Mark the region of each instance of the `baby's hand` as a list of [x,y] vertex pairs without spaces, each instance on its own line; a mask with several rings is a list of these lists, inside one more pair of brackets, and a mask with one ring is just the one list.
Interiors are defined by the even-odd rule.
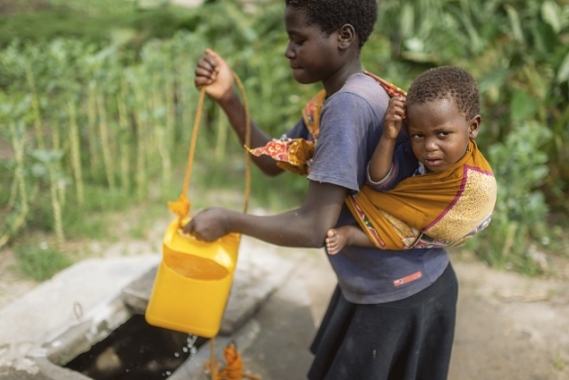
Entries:
[[384,138],[396,139],[400,133],[403,121],[405,118],[405,99],[399,96],[390,98],[384,119],[383,134]]

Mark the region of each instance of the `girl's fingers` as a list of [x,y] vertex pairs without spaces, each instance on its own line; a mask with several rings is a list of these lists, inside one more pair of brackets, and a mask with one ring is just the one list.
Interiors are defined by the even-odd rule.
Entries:
[[190,222],[183,227],[183,232],[186,234],[190,234],[190,236],[193,232],[193,225],[191,219]]
[[203,86],[208,85],[214,82],[217,77],[217,72],[216,72],[199,67],[195,69],[195,84],[199,87]]
[[214,62],[218,63],[221,59],[220,55],[213,50],[208,48],[205,51],[206,56],[209,57],[214,60]]
[[215,75],[215,71],[201,67],[197,67],[195,70],[196,77],[210,77],[214,75]]
[[215,70],[218,70],[219,63],[221,59],[221,57],[214,51],[209,48],[205,50],[205,54],[206,54],[204,58],[207,59]]
[[214,57],[213,57],[209,55],[205,55],[202,60],[204,65],[207,65],[210,70],[215,70],[216,66],[217,68],[217,63]]
[[212,57],[212,58],[216,58],[220,56],[213,50],[209,48],[206,48],[205,50],[205,54]]
[[197,87],[201,89],[201,87],[211,85],[209,84],[213,83],[213,80],[208,78],[202,77],[196,77],[194,81],[194,82]]
[[212,72],[216,70],[216,64],[211,57],[204,56],[206,57],[204,57],[198,61],[196,68],[196,70],[199,69]]

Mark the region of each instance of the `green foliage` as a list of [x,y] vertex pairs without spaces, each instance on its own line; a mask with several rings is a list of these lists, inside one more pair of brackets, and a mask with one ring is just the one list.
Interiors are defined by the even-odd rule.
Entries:
[[[256,121],[270,136],[279,137],[299,119],[302,106],[318,91],[318,85],[306,86],[295,83],[284,55],[287,39],[282,20],[283,2],[279,0],[260,3],[255,14],[247,13],[236,0],[209,1],[194,10],[166,6],[140,11],[141,2],[115,1],[51,0],[47,12],[16,14],[0,19],[0,138],[24,155],[2,158],[0,173],[9,185],[0,188],[0,214],[6,222],[0,226],[0,247],[4,236],[13,236],[23,217],[29,229],[55,230],[59,208],[62,229],[67,237],[104,236],[104,219],[92,215],[125,208],[131,205],[175,199],[182,189],[183,169],[186,162],[198,93],[193,84],[194,65],[207,46],[222,54],[244,83],[250,111]],[[406,89],[421,71],[436,65],[458,65],[470,71],[480,84],[483,124],[477,143],[492,164],[499,184],[499,199],[490,227],[471,243],[477,254],[492,265],[532,272],[536,270],[527,252],[530,243],[550,240],[545,223],[549,208],[569,213],[566,198],[569,193],[569,7],[568,1],[424,0],[409,2],[382,0],[376,29],[362,50],[363,67]],[[244,183],[243,150],[235,140],[225,116],[212,101],[206,100],[190,190],[199,208],[221,201],[208,194],[219,187],[241,193]],[[307,183],[304,178],[288,174],[268,180],[253,168],[252,202],[281,210],[299,205]],[[34,215],[25,212],[28,203]],[[240,207],[240,199],[230,204]]]
[[479,146],[487,155],[500,185],[498,201],[491,226],[470,244],[483,259],[493,265],[534,273],[538,268],[527,253],[531,242],[549,241],[545,226],[548,207],[566,216],[569,211],[566,200],[569,193],[569,111],[566,105],[569,101],[569,3],[565,1],[491,1],[423,0],[403,4],[388,0],[381,2],[377,31],[389,40],[392,66],[408,68],[402,74],[408,78],[387,77],[396,83],[404,83],[420,70],[436,65],[458,65],[470,71],[478,81],[482,99],[482,129],[478,139]]
[[[69,202],[70,207],[65,207],[63,215],[63,227],[67,236],[71,239],[79,239],[83,238],[92,239],[107,239],[114,236],[109,235],[115,230],[109,224],[105,212],[123,212],[134,205],[134,200],[130,199],[122,192],[115,190],[111,190],[106,187],[90,185],[86,187],[85,202],[82,207],[76,207],[78,201],[72,196],[69,197]],[[52,229],[51,225],[42,227],[47,231]],[[49,209],[43,211],[49,215]]]
[[175,8],[160,8],[142,11],[136,11],[132,5],[125,7],[116,7],[127,2],[119,0],[110,2],[106,11],[102,11],[105,5],[99,1],[95,2],[80,1],[84,6],[77,5],[72,7],[53,6],[42,12],[27,12],[4,16],[0,15],[0,49],[9,46],[15,39],[28,43],[38,43],[44,41],[50,41],[56,38],[76,38],[86,42],[95,43],[99,45],[110,43],[118,37],[121,32],[128,31],[136,38],[129,41],[132,48],[138,48],[150,38],[170,38],[179,30],[193,31],[202,20],[193,11]]
[[23,275],[37,281],[45,281],[60,271],[71,265],[72,261],[63,253],[57,250],[46,242],[28,242],[13,248],[17,259],[14,270]]
[[530,273],[537,270],[537,266],[532,261],[528,253],[532,239],[544,239],[546,217],[549,211],[542,192],[537,189],[545,180],[548,174],[547,155],[539,150],[551,139],[551,132],[546,128],[534,122],[525,122],[509,134],[504,142],[491,145],[487,155],[490,161],[494,163],[493,168],[498,184],[498,197],[491,224],[486,231],[477,250],[477,254],[490,265],[503,268],[512,268]]

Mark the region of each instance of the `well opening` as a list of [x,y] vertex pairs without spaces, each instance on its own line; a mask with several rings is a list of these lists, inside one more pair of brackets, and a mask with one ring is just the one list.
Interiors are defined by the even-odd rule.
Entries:
[[142,315],[135,314],[124,323],[110,333],[106,338],[95,344],[87,351],[75,357],[63,366],[95,380],[161,380],[166,379],[179,367],[194,354],[209,339],[197,336],[153,326],[148,324]]

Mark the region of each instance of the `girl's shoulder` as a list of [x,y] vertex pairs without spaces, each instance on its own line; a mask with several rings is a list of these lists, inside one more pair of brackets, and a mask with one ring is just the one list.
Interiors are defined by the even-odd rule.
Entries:
[[357,108],[362,107],[369,107],[374,110],[378,110],[383,113],[387,109],[387,105],[389,101],[389,96],[381,86],[372,78],[362,73],[351,75],[342,88],[328,99],[327,103],[334,105],[340,104],[353,106]]
[[379,100],[383,100],[387,103],[389,96],[383,87],[378,83],[371,77],[363,73],[358,73],[349,77],[345,84],[339,92],[349,93],[361,96],[365,98],[376,98]]
[[342,112],[353,113],[365,111],[372,111],[381,121],[388,104],[389,96],[381,86],[370,77],[362,73],[351,75],[342,88],[337,92],[328,98],[325,103],[323,108],[337,108],[342,110]]

